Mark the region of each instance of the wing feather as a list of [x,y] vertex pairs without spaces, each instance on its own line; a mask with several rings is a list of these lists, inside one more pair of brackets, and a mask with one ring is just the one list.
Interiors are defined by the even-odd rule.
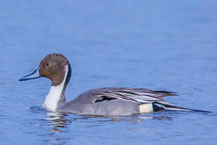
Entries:
[[112,100],[111,98],[116,99],[120,99],[122,100],[134,102],[138,104],[150,103],[152,102],[163,101],[164,103],[164,100],[162,100],[162,96],[171,95],[173,94],[165,91],[154,91],[145,89],[137,89],[119,88],[115,88],[107,89],[109,88],[102,89],[101,87],[100,92],[98,95],[99,96],[95,98],[95,102],[101,101]]

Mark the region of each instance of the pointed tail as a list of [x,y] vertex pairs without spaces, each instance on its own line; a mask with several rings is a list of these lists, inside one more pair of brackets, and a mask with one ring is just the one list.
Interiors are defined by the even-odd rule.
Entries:
[[173,105],[165,102],[154,102],[153,105],[154,111],[166,110],[179,111],[185,111],[196,112],[207,113],[211,113],[213,112],[207,111],[194,109],[190,109],[176,106]]

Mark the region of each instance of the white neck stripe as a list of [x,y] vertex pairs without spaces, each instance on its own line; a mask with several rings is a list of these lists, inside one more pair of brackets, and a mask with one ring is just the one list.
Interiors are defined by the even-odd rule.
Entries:
[[60,100],[62,93],[62,92],[64,88],[65,83],[68,72],[68,65],[66,65],[65,68],[65,74],[64,79],[60,85],[56,86],[51,86],[50,90],[43,105],[43,107],[51,111],[56,111],[58,103]]

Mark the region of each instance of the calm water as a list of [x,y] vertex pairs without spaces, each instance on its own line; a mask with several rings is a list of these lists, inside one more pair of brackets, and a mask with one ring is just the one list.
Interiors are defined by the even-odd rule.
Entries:
[[[0,1],[0,68],[0,145],[60,145],[70,145],[74,144],[91,145],[132,145],[141,145],[146,144],[153,145],[160,144],[173,145],[174,143],[179,145],[186,144],[216,145],[217,121],[217,27],[217,1],[193,0],[172,1],[166,0],[145,1],[141,0],[100,0],[84,1],[76,0],[72,1],[46,0],[29,1],[21,0],[17,1]],[[72,64],[72,78],[66,93],[67,100],[71,100],[86,89],[110,86],[133,87],[141,87],[159,90],[177,91],[181,96],[167,97],[166,100],[177,105],[191,108],[209,110],[215,112],[210,114],[174,112],[163,112],[123,118],[91,118],[68,114],[64,116],[45,111],[41,106],[49,89],[50,82],[46,79],[42,79],[24,82],[17,82],[20,77],[33,71],[38,65],[41,59],[48,54],[54,52],[64,54]]]

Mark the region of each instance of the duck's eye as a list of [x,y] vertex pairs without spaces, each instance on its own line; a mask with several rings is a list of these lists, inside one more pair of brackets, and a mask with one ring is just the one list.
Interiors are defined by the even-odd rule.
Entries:
[[46,65],[49,66],[50,65],[49,62],[46,62]]

